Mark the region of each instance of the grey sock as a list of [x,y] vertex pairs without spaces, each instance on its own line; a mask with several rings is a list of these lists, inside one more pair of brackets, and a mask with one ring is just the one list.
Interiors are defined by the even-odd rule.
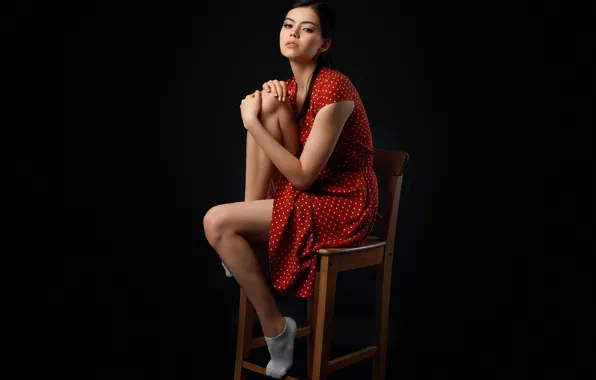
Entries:
[[294,342],[297,328],[296,323],[291,317],[284,317],[286,321],[286,325],[283,332],[279,335],[271,338],[265,337],[268,348],[271,358],[266,368],[266,375],[274,378],[281,379],[293,365]]

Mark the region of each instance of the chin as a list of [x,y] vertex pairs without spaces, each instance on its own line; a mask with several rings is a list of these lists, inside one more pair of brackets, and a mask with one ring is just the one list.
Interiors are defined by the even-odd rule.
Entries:
[[283,56],[289,59],[298,59],[302,56],[299,54],[295,54],[294,52],[290,51],[288,52],[287,50],[283,50],[281,51]]

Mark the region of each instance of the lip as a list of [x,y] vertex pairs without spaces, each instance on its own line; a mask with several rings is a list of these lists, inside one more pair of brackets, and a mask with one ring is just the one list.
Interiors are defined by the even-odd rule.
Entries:
[[284,45],[290,47],[298,47],[299,45],[297,43],[293,42],[288,42]]

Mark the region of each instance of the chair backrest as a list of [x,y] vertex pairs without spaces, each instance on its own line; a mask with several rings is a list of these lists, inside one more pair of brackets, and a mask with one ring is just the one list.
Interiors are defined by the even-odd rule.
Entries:
[[[378,181],[379,189],[379,210],[380,218],[377,216],[375,227],[378,231],[380,239],[386,241],[386,247],[393,253],[396,229],[398,211],[403,175],[408,162],[409,156],[407,152],[395,150],[375,149],[374,166]],[[381,201],[384,197],[384,202]]]

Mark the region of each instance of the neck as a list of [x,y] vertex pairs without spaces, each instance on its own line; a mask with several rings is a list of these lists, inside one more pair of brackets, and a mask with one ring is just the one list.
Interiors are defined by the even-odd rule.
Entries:
[[316,67],[317,61],[310,61],[306,63],[293,61],[290,61],[291,68],[297,85],[297,91],[302,93],[307,91],[309,85],[312,78],[311,77]]

